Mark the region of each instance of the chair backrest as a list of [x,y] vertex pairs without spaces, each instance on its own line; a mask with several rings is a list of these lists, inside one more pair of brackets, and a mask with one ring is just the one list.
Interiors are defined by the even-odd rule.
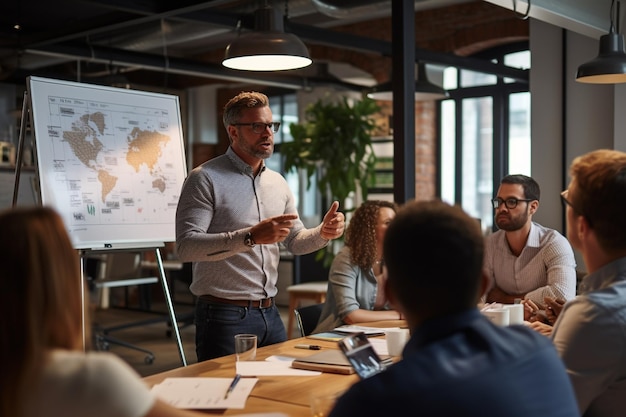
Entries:
[[150,284],[158,282],[158,277],[142,277],[141,270],[141,253],[135,252],[120,252],[118,253],[112,253],[103,255],[100,262],[98,274],[98,278],[95,282],[96,287],[122,287],[134,285]]
[[296,320],[297,325],[299,330],[302,337],[310,335],[316,326],[321,315],[322,310],[324,303],[315,304],[306,306],[300,308],[294,309],[294,313]]

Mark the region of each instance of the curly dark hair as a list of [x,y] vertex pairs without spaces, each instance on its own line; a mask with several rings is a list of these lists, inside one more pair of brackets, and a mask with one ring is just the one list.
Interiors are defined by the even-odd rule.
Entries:
[[357,265],[362,269],[366,270],[372,266],[376,260],[376,236],[375,231],[378,220],[379,210],[384,207],[388,207],[397,213],[398,207],[397,203],[381,200],[368,200],[356,209],[349,222],[345,235],[345,245],[350,248],[352,262]]

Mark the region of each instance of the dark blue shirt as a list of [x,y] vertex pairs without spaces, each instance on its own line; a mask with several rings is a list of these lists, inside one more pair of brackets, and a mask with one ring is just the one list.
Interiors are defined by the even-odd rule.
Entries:
[[366,416],[489,416],[524,417],[535,416],[566,417],[580,416],[570,381],[551,341],[544,336],[522,325],[506,327],[495,326],[474,309],[462,313],[426,322],[413,333],[403,352],[403,359],[383,372],[355,384],[340,398],[329,417]]

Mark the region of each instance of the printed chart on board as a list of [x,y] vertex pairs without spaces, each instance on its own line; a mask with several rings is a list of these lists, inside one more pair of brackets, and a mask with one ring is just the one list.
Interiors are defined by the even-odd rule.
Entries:
[[165,242],[174,240],[175,213],[179,195],[186,173],[178,97],[160,94],[31,77],[29,83],[37,154],[42,204],[54,206],[62,213],[75,248],[111,248],[143,242]]

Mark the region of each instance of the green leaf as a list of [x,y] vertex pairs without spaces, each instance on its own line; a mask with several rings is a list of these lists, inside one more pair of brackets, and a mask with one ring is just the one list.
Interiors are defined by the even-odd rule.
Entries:
[[[345,207],[345,200],[360,187],[362,199],[367,200],[368,183],[375,177],[376,157],[373,152],[371,134],[376,125],[373,116],[381,110],[374,100],[367,98],[351,102],[346,96],[339,100],[331,101],[321,99],[307,106],[303,123],[299,124],[292,123],[289,127],[294,141],[282,143],[281,151],[284,159],[284,170],[288,172],[298,169],[305,171],[307,176],[307,189],[311,186],[312,176],[317,173],[317,188],[324,196],[328,193],[333,200],[338,200]],[[334,256],[332,244],[318,252],[318,258],[329,264]]]

